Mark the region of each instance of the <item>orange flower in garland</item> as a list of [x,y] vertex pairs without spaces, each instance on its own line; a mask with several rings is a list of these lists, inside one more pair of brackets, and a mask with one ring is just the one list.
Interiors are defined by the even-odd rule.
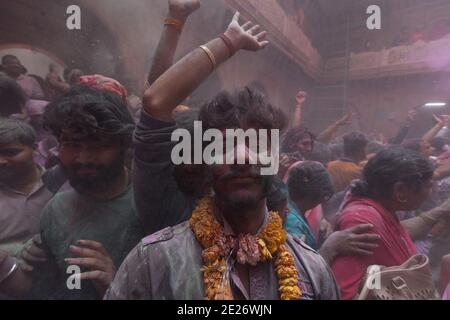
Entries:
[[[204,249],[202,253],[203,266],[202,270],[204,278],[205,295],[208,300],[233,300],[229,279],[226,260],[235,244],[235,240],[224,235],[222,227],[215,218],[213,212],[213,202],[211,197],[203,198],[193,212],[190,221],[191,229]],[[295,259],[286,246],[286,233],[282,225],[281,217],[276,212],[271,212],[268,223],[262,232],[258,236],[242,235],[239,238],[238,262],[255,265],[259,262],[269,261],[276,257],[275,268],[279,283],[279,292],[281,300],[288,300],[299,299],[302,294],[298,285],[299,281],[299,275],[295,263]]]

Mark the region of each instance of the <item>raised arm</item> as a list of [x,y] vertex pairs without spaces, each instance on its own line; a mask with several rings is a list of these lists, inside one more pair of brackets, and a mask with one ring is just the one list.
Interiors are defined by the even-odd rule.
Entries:
[[396,145],[400,145],[404,140],[408,134],[412,124],[417,114],[417,110],[413,109],[408,112],[408,115],[405,121],[400,127],[396,135],[391,139],[390,144]]
[[232,56],[236,51],[243,50],[256,51],[265,47],[269,43],[265,39],[267,32],[259,32],[259,26],[248,22],[242,25],[239,22],[239,11],[234,16],[231,23],[223,35],[207,43],[206,45],[194,50],[173,66],[153,83],[146,91],[144,97],[144,108],[150,115],[159,120],[170,121],[173,109],[177,106],[195,90],[214,70],[217,67]]
[[200,8],[200,0],[169,0],[169,11],[164,23],[164,27],[153,61],[147,80],[149,86],[161,76],[168,69],[172,66],[175,54],[184,25],[191,14]]
[[294,116],[294,120],[293,127],[299,127],[301,126],[302,114],[305,100],[306,102],[307,92],[303,91],[299,91],[296,97],[296,104]]
[[330,143],[339,128],[350,123],[351,123],[352,118],[353,116],[352,112],[351,114],[348,114],[334,123],[327,127],[323,132],[318,135],[317,140],[318,141],[326,144]]
[[437,122],[435,126],[428,131],[423,137],[423,140],[429,142],[438,134],[441,129],[445,127],[450,119],[450,116],[448,115],[444,115],[439,117],[435,115],[433,115],[436,121]]

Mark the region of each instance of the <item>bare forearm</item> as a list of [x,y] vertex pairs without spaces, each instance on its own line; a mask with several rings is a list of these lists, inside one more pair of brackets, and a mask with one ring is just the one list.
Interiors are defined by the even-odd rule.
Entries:
[[441,208],[436,208],[417,216],[417,217],[401,221],[401,224],[413,240],[417,240],[422,238],[427,235],[434,226],[439,220],[442,214]]
[[293,126],[295,127],[299,127],[301,126],[302,114],[302,108],[301,106],[297,106],[295,110],[294,117],[294,122]]
[[334,123],[331,125],[318,135],[317,140],[318,141],[326,144],[331,142],[331,141],[333,137],[336,133],[339,128],[339,124],[335,123]]
[[269,42],[264,40],[268,32],[263,31],[258,33],[260,25],[253,25],[250,21],[240,26],[239,21],[240,13],[236,12],[230,24],[224,34],[191,52],[168,70],[153,83],[146,91],[144,95],[143,103],[145,111],[157,119],[165,121],[172,121],[172,111],[200,85],[214,70],[218,66],[229,58],[236,52],[240,50],[258,51],[265,47]]
[[[165,25],[157,48],[147,80],[149,85],[153,84],[162,74],[172,66],[179,41],[182,32],[172,25]],[[185,20],[177,19],[184,24]],[[169,14],[167,18],[172,18]]]
[[[173,66],[153,83],[145,92],[144,101],[144,107],[147,112],[157,119],[167,121],[171,120],[171,114],[174,108],[176,107],[196,89],[214,70],[211,60],[203,49],[197,48]],[[229,58],[229,51],[224,41],[220,38],[216,38],[205,45],[210,49],[216,60],[217,66]]]
[[32,282],[30,274],[23,271],[18,267],[11,275],[0,284],[0,291],[5,294],[15,298],[22,298],[26,294],[27,294],[31,287]]
[[430,142],[439,132],[443,127],[443,125],[439,124],[438,124],[431,129],[424,135],[422,139],[425,141]]

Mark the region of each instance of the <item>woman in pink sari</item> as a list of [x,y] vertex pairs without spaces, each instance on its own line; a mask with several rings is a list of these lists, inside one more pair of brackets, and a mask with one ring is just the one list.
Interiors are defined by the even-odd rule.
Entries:
[[[341,290],[342,299],[353,299],[357,294],[360,283],[369,265],[397,266],[403,263],[416,253],[416,249],[410,236],[396,216],[396,211],[406,211],[418,209],[430,194],[432,184],[433,166],[427,158],[414,152],[399,148],[392,148],[380,152],[368,162],[363,173],[363,180],[354,183],[343,205],[337,221],[337,230],[345,230],[360,224],[371,224],[374,228],[369,232],[378,235],[379,239],[378,246],[372,254],[369,253],[365,256],[340,256],[333,262],[332,269]],[[436,210],[436,215],[442,214]]]

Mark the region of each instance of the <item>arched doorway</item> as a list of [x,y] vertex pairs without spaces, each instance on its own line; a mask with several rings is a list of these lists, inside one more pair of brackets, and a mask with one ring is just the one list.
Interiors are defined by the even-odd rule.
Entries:
[[[120,53],[113,35],[92,10],[87,7],[82,7],[82,30],[68,30],[66,26],[66,8],[74,2],[69,0],[42,0],[38,1],[30,0],[1,0],[0,5],[0,21],[2,21],[2,28],[0,28],[0,46],[4,47],[19,43],[21,47],[27,48],[33,51],[46,52],[46,56],[57,57],[58,65],[81,69],[87,73],[99,73],[109,76],[115,76],[116,72],[121,69]],[[25,56],[21,59],[28,60]]]

